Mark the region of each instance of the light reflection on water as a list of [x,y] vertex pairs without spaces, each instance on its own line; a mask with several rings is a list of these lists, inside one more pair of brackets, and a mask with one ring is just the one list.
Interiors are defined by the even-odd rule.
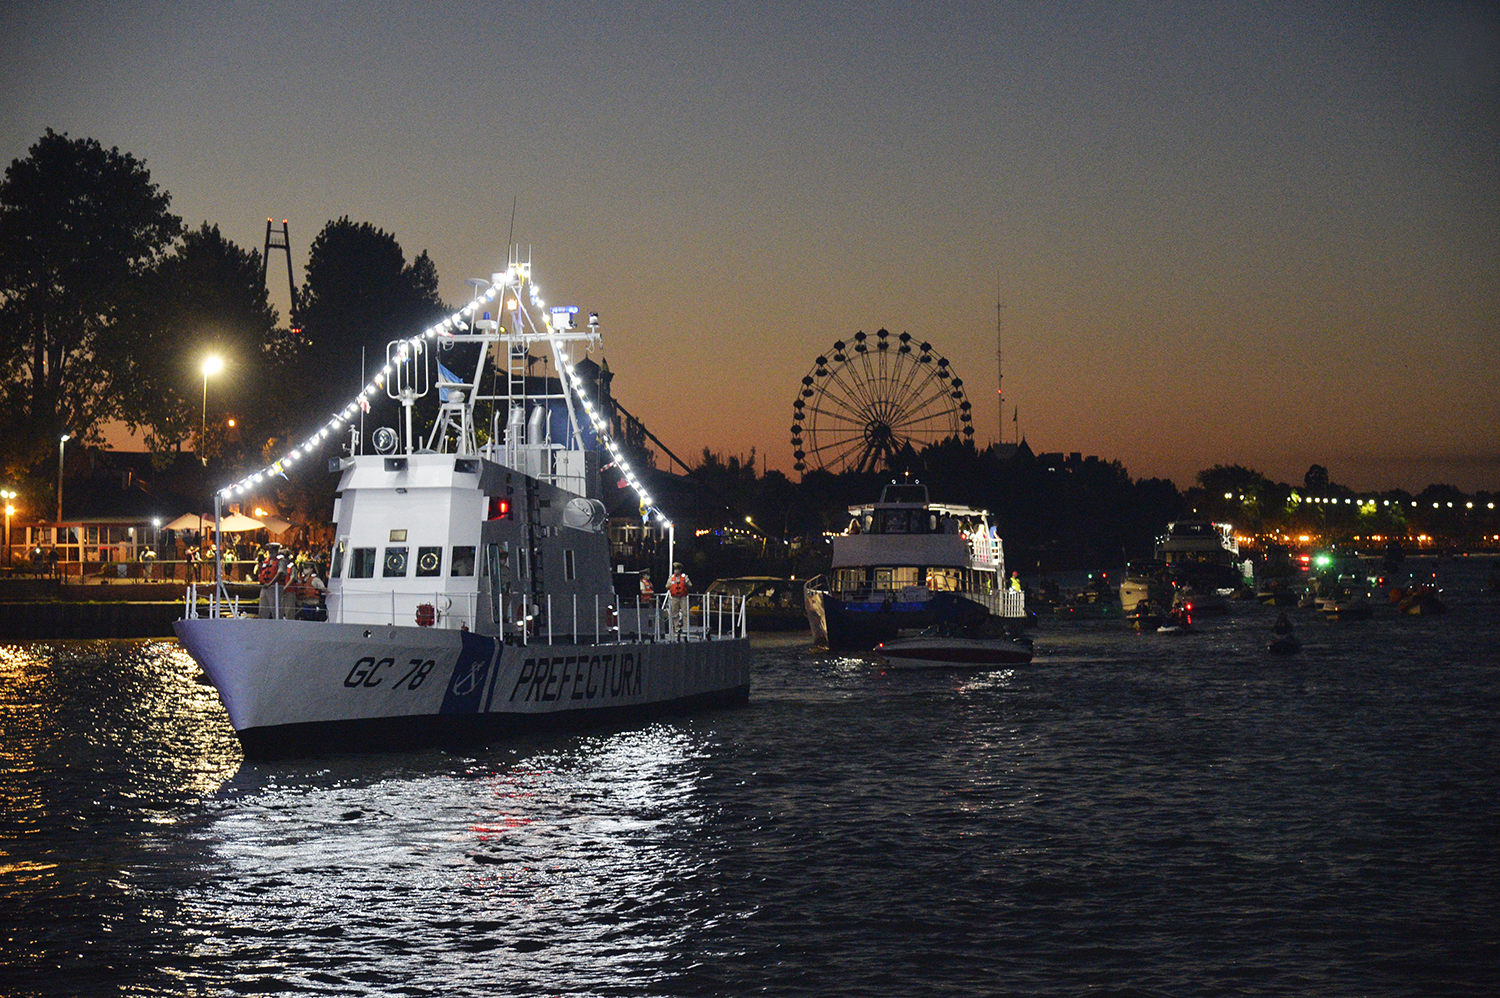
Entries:
[[[210,926],[194,949],[200,964],[243,965],[248,955],[289,986],[355,985],[339,967],[361,966],[360,985],[445,988],[481,983],[494,992],[607,987],[623,970],[639,976],[676,951],[683,939],[689,884],[713,877],[702,858],[678,846],[703,819],[694,793],[702,751],[687,731],[654,726],[578,739],[521,757],[517,749],[482,759],[456,759],[433,752],[419,759],[432,769],[412,773],[408,764],[353,759],[303,774],[249,767],[225,788],[226,805],[195,833],[213,875],[185,898],[179,917],[183,930]],[[504,961],[475,959],[490,950],[506,950]],[[247,954],[246,936],[264,942]],[[325,955],[336,937],[337,960]]]

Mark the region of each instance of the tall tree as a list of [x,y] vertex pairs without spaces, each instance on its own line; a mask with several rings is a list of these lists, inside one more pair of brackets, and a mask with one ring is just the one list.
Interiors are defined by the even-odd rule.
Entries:
[[48,457],[63,429],[86,441],[99,441],[106,420],[131,416],[118,361],[131,347],[114,336],[129,288],[171,244],[181,230],[181,220],[169,212],[170,196],[153,184],[144,162],[114,148],[106,150],[94,139],[72,139],[49,130],[30,149],[26,158],[11,162],[0,185],[0,438],[7,443],[6,466],[18,471]]
[[[310,247],[306,281],[299,294],[298,317],[302,328],[278,348],[288,383],[297,395],[289,409],[303,420],[287,428],[294,433],[307,430],[347,403],[371,371],[384,364],[387,342],[419,332],[448,312],[438,295],[438,273],[424,250],[409,265],[394,235],[367,223],[354,223],[346,216],[325,225]],[[366,371],[360,372],[361,346],[364,350]]]

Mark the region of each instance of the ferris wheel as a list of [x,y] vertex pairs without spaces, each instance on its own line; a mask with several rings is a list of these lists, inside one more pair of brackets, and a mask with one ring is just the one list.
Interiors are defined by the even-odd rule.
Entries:
[[793,406],[792,441],[796,470],[871,471],[887,464],[908,445],[915,449],[955,436],[972,439],[974,430],[962,379],[953,375],[946,358],[935,356],[931,343],[913,343],[909,332],[894,336],[882,328],[872,337],[858,331],[850,342],[836,341],[828,355],[820,356],[803,380]]

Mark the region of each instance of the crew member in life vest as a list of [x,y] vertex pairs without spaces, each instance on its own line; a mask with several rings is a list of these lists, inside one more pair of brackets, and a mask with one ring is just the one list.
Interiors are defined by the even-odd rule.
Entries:
[[642,600],[650,600],[654,598],[654,590],[650,578],[649,571],[642,571],[640,578],[639,586],[640,592],[640,596]]
[[673,573],[667,581],[668,601],[668,619],[669,633],[674,636],[684,636],[687,628],[688,612],[688,596],[691,586],[690,580],[683,570],[682,563],[673,563]]
[[291,612],[295,607],[295,599],[286,595],[285,588],[290,579],[289,560],[276,543],[268,546],[267,554],[257,573],[257,580],[261,586],[258,603],[258,618],[267,619],[293,616]]

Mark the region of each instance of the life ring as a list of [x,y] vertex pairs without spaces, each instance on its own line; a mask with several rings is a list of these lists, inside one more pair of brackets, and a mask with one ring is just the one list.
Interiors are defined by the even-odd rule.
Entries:
[[276,562],[267,560],[260,569],[257,577],[260,584],[264,586],[269,586],[275,581],[279,573],[279,570]]

